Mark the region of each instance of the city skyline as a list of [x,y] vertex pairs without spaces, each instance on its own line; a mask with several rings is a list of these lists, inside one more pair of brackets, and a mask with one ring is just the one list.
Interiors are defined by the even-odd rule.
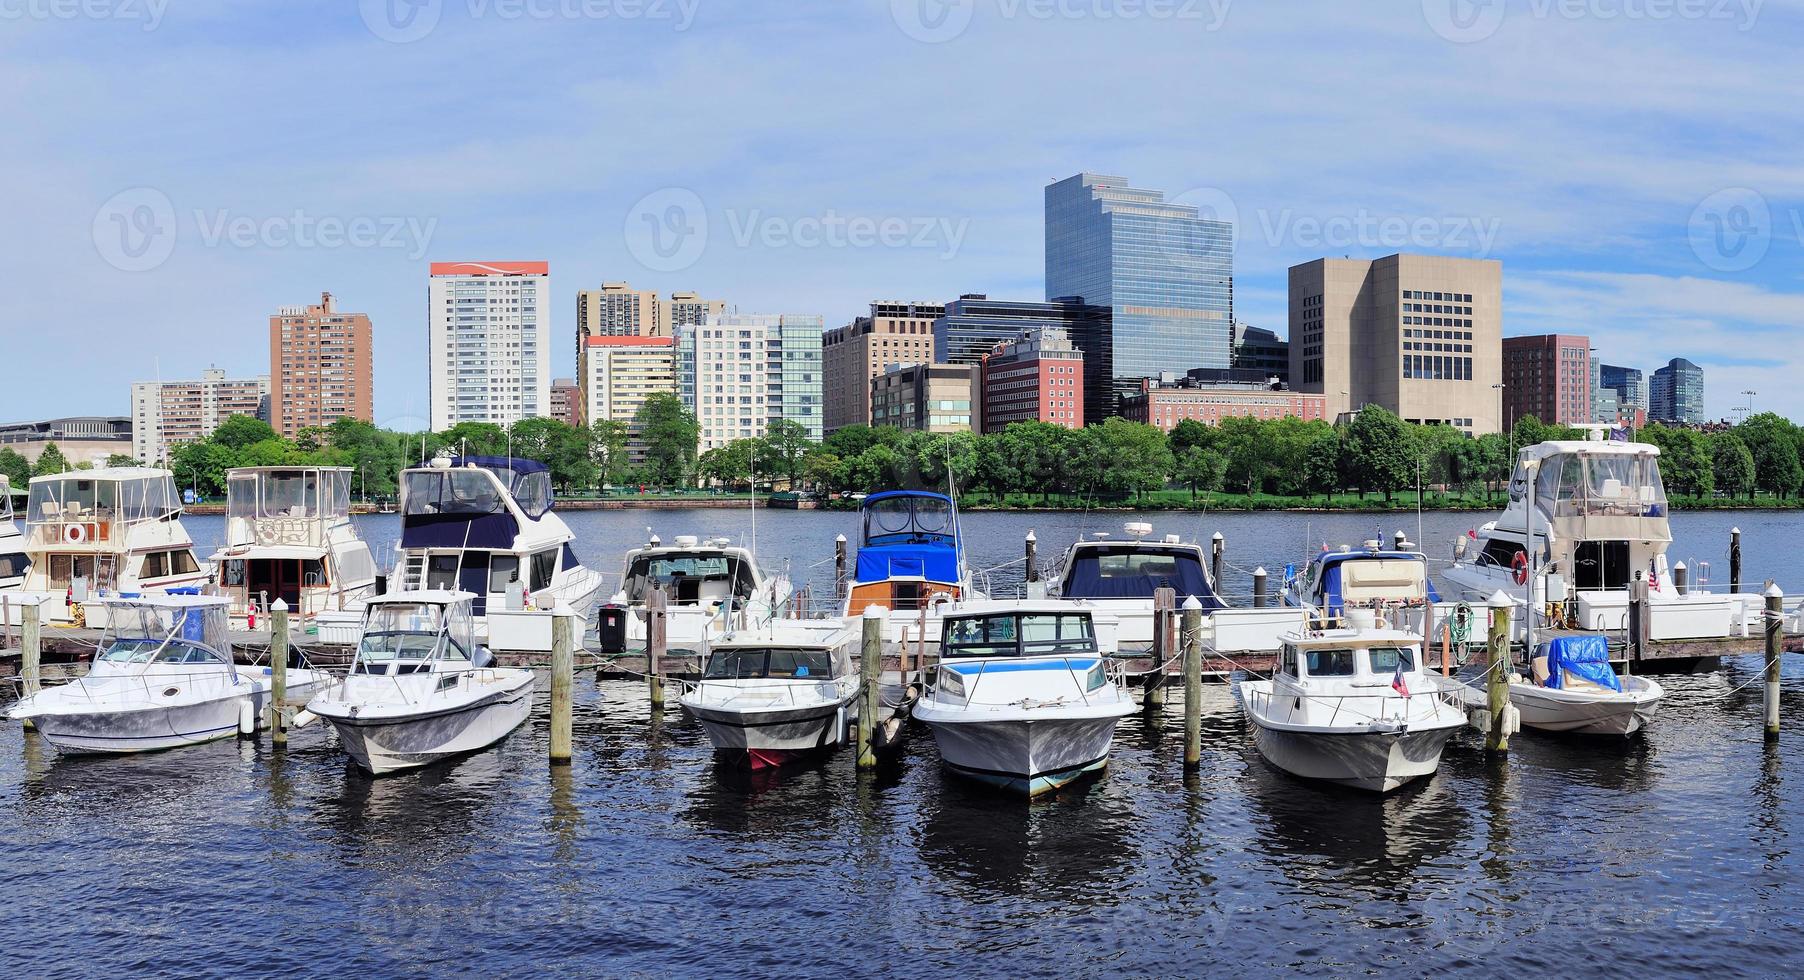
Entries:
[[[1778,55],[1801,35],[1797,9],[1765,4],[1755,31],[1733,21],[1515,15],[1475,32],[1438,22],[1418,4],[1374,13],[1321,4],[1307,18],[1324,30],[1298,38],[1295,11],[1202,6],[1202,19],[1034,17],[984,5],[943,38],[885,2],[800,8],[789,16],[691,6],[689,20],[509,18],[452,4],[422,37],[384,37],[350,5],[254,16],[209,2],[167,9],[157,23],[22,18],[2,41],[20,97],[4,109],[18,151],[0,167],[22,187],[4,257],[16,277],[44,288],[11,291],[1,310],[11,325],[10,347],[24,364],[65,356],[69,335],[92,347],[85,386],[33,375],[15,381],[3,421],[124,412],[131,382],[194,375],[213,362],[235,377],[266,372],[269,309],[326,291],[375,323],[377,422],[419,428],[427,418],[427,331],[419,287],[430,262],[525,255],[550,261],[551,375],[574,376],[575,292],[617,280],[665,295],[691,289],[744,310],[807,310],[837,327],[885,296],[1042,300],[1044,186],[1078,172],[1118,173],[1236,224],[1235,318],[1284,335],[1287,268],[1320,257],[1376,258],[1400,251],[1505,261],[1503,335],[1585,333],[1602,361],[1652,371],[1673,356],[1691,359],[1707,371],[1705,417],[1728,418],[1757,390],[1755,408],[1804,418],[1804,396],[1785,384],[1793,356],[1774,341],[1804,315],[1804,290],[1794,280],[1804,187],[1788,167],[1799,137],[1761,124],[1789,101],[1783,80],[1749,75],[1750,47]],[[1165,78],[1174,63],[1200,65],[1195,84],[1137,104],[1046,66],[1100,63],[1123,89]],[[617,132],[679,114],[714,144],[699,156],[670,143],[627,151]],[[364,64],[356,77],[267,75],[255,67],[273,54]],[[874,160],[860,148],[904,121],[935,135],[902,154]],[[612,38],[646,51],[644,65],[608,67],[574,55]],[[953,134],[982,125],[994,140],[976,168]],[[452,111],[508,116],[500,130],[444,125]],[[371,86],[432,92],[428,102],[368,100]],[[1715,79],[1712,99],[1696,99],[1691,81],[1703,72]],[[758,56],[775,43],[794,53],[779,64]],[[205,54],[206,71],[163,71]],[[1691,74],[1661,71],[1682,49]],[[1315,147],[1352,147],[1328,166]],[[1580,71],[1602,61],[1619,67],[1607,77]],[[329,134],[294,153],[295,135]]]

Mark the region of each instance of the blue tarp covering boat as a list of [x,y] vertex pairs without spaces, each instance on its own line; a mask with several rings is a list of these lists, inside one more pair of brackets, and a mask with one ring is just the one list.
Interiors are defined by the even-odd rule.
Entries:
[[1620,693],[1623,689],[1619,678],[1610,664],[1607,638],[1599,634],[1558,637],[1542,645],[1541,650],[1547,658],[1548,677],[1543,686],[1556,689],[1561,688],[1566,673]]

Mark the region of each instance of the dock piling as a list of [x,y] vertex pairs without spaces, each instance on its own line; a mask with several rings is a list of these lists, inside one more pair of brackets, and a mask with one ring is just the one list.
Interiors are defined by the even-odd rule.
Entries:
[[1487,685],[1487,705],[1491,716],[1486,741],[1486,752],[1503,756],[1509,751],[1509,735],[1506,729],[1506,710],[1509,706],[1508,677],[1510,670],[1510,627],[1511,601],[1500,589],[1488,602],[1491,618],[1488,640]]
[[1649,586],[1648,580],[1638,570],[1632,583],[1629,608],[1627,661],[1632,663],[1643,658],[1648,638],[1648,608]]
[[1030,583],[1039,582],[1039,571],[1037,563],[1037,537],[1034,531],[1030,529],[1024,540],[1025,576],[1026,582]]
[[1166,666],[1177,648],[1173,635],[1173,618],[1176,607],[1175,588],[1162,587],[1155,590],[1153,620],[1153,658],[1155,666],[1152,672],[1146,675],[1143,694],[1143,707],[1149,711],[1162,710],[1166,703],[1165,676]]
[[560,607],[553,615],[551,672],[549,761],[552,766],[566,766],[571,763],[573,754],[572,737],[572,693],[574,668],[575,618],[566,607]]
[[1775,583],[1765,590],[1765,686],[1764,698],[1765,738],[1769,741],[1777,740],[1780,733],[1780,666],[1783,647],[1783,592]]
[[1677,593],[1682,596],[1687,594],[1689,581],[1689,570],[1684,562],[1680,561],[1674,564],[1671,571],[1674,586]]
[[835,539],[835,557],[834,561],[835,573],[835,597],[840,598],[844,596],[845,590],[847,563],[847,540],[844,534],[838,534]]
[[1733,527],[1730,532],[1731,538],[1729,555],[1730,571],[1730,590],[1731,594],[1741,592],[1742,553],[1741,544],[1741,531],[1740,527]]
[[1262,566],[1258,566],[1253,573],[1253,608],[1265,608],[1268,604],[1268,571]]
[[1185,695],[1184,710],[1185,743],[1184,764],[1187,769],[1199,768],[1201,759],[1201,677],[1202,655],[1202,606],[1197,597],[1191,596],[1184,602],[1182,615],[1184,652],[1183,669]]
[[857,717],[857,768],[871,768],[876,766],[875,737],[881,705],[880,682],[885,611],[882,607],[867,606],[862,619],[862,632],[860,654],[860,668],[863,694]]
[[1219,593],[1222,587],[1222,570],[1225,548],[1225,538],[1221,532],[1214,532],[1211,541],[1211,584]]
[[[40,665],[42,650],[42,636],[40,614],[40,608],[36,603],[27,602],[22,605],[21,668],[22,692],[24,696],[30,696],[38,692],[40,681]],[[28,730],[35,727],[29,720],[23,723]]]
[[271,619],[270,667],[271,673],[269,724],[272,748],[287,748],[287,737],[284,714],[286,695],[286,672],[289,653],[289,609],[284,599],[279,598],[269,608]]
[[647,596],[647,677],[651,707],[654,712],[662,712],[665,703],[661,660],[667,646],[667,594],[662,587],[650,591]]
[[1409,543],[1407,535],[1404,530],[1400,529],[1394,532],[1393,539],[1393,544],[1396,551],[1404,551]]

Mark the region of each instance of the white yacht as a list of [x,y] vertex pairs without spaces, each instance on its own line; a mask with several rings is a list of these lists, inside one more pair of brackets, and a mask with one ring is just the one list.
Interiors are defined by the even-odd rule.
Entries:
[[31,482],[26,521],[26,550],[31,562],[24,585],[26,591],[68,595],[70,601],[52,619],[65,623],[80,615],[81,603],[104,595],[133,595],[174,590],[198,590],[207,584],[208,574],[195,558],[192,540],[181,523],[182,507],[170,471],[150,468],[104,468],[36,477]]
[[1461,694],[1421,667],[1421,637],[1400,630],[1367,628],[1368,614],[1349,617],[1357,625],[1318,632],[1294,633],[1284,636],[1278,666],[1271,680],[1249,680],[1239,683],[1240,700],[1251,724],[1255,745],[1270,763],[1294,775],[1385,793],[1437,770],[1444,745],[1467,723]]
[[1078,602],[1031,600],[964,602],[944,613],[942,644],[933,682],[913,710],[913,717],[930,727],[943,760],[953,772],[1030,797],[1057,789],[1107,764],[1117,722],[1136,709],[1108,662],[1097,618],[1108,615]]
[[1205,614],[1224,607],[1211,580],[1205,546],[1194,542],[1183,542],[1174,533],[1152,540],[1153,528],[1146,522],[1126,523],[1124,539],[1111,539],[1107,533],[1097,533],[1089,540],[1080,539],[1072,544],[1053,573],[1048,588],[1049,596],[1085,602],[1116,617],[1120,622],[1119,644],[1124,653],[1140,653],[1150,650],[1154,642],[1154,593],[1165,586],[1173,589],[1179,606],[1192,596],[1200,602]]
[[1311,623],[1319,625],[1337,625],[1349,609],[1372,609],[1389,617],[1389,625],[1422,634],[1426,608],[1441,599],[1429,573],[1428,557],[1405,543],[1397,550],[1384,549],[1376,539],[1365,541],[1359,550],[1344,546],[1338,551],[1321,550],[1301,572],[1287,566],[1284,596],[1286,604],[1305,610]]
[[23,586],[31,562],[25,550],[25,537],[16,524],[11,485],[8,477],[0,474],[0,591],[17,589]]
[[400,560],[391,587],[399,591],[433,590],[470,592],[478,637],[487,636],[485,616],[489,610],[570,608],[586,620],[591,616],[604,589],[604,575],[581,564],[571,547],[575,535],[554,512],[550,474],[542,463],[517,458],[440,456],[427,467],[405,470],[402,475],[402,532]]
[[948,603],[984,597],[975,587],[965,557],[956,502],[947,495],[925,491],[903,490],[874,493],[861,500],[862,533],[852,580],[847,583],[842,615],[847,625],[857,629],[866,608],[884,609],[886,646],[907,643],[938,644],[941,612]]
[[1540,653],[1531,662],[1529,678],[1512,671],[1508,688],[1510,703],[1518,710],[1522,727],[1544,731],[1607,735],[1629,735],[1641,730],[1650,722],[1665,691],[1657,682],[1643,676],[1619,676],[1610,664],[1606,637],[1595,634],[1556,637],[1540,645]]
[[717,751],[734,755],[754,769],[772,768],[844,743],[850,721],[856,719],[860,680],[851,656],[858,636],[838,622],[823,620],[784,620],[723,636],[711,643],[700,680],[680,697],[681,705],[700,722]]
[[[1542,621],[1546,606],[1558,607],[1563,624],[1583,631],[1620,630],[1626,625],[1632,585],[1638,575],[1648,580],[1651,630],[1653,638],[1727,637],[1738,620],[1744,624],[1757,596],[1734,597],[1696,588],[1681,596],[1667,576],[1666,553],[1672,540],[1667,499],[1660,474],[1658,446],[1603,440],[1601,428],[1594,428],[1589,441],[1548,441],[1522,449],[1509,486],[1509,501],[1501,517],[1455,542],[1455,562],[1441,575],[1451,599],[1482,601],[1500,591],[1518,604],[1532,606]],[[1534,579],[1535,600],[1529,601],[1530,579]],[[1517,616],[1520,631],[1528,617]]]
[[712,640],[734,630],[752,628],[784,615],[794,590],[786,574],[766,575],[749,549],[732,545],[729,538],[701,539],[684,534],[667,546],[653,535],[646,545],[626,553],[621,589],[608,600],[608,605],[626,610],[624,634],[614,643],[603,642],[605,652],[643,649],[646,642],[646,601],[652,591],[662,587],[667,593],[666,648],[669,652],[698,656]]
[[[228,635],[228,599],[211,596],[168,595],[106,600],[108,627],[89,674],[68,684],[45,688],[15,704],[8,713],[13,720],[30,720],[51,744],[66,752],[127,753],[160,750],[217,740],[262,723],[271,693],[271,668],[235,665]],[[290,667],[286,673],[286,696],[301,701],[326,685],[330,676],[320,671]]]
[[227,480],[228,518],[225,544],[212,558],[220,590],[232,599],[232,615],[239,620],[267,611],[266,604],[281,598],[299,619],[312,619],[320,612],[358,605],[374,591],[377,569],[368,545],[360,539],[350,516],[350,481],[353,471],[347,468],[311,467],[258,467],[230,469]]
[[376,775],[425,765],[492,746],[526,721],[533,705],[533,673],[530,669],[496,668],[488,651],[476,642],[472,608],[478,597],[464,591],[400,592],[370,599],[366,606],[361,636],[348,676],[314,696],[306,711],[332,724],[345,751],[364,769]]

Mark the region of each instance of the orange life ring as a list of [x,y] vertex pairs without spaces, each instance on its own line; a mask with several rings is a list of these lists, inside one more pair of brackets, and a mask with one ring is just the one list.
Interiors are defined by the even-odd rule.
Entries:
[[1511,566],[1514,580],[1517,585],[1526,585],[1529,576],[1527,555],[1525,551],[1516,553],[1511,562]]
[[84,543],[87,539],[87,534],[85,526],[80,524],[70,524],[65,526],[64,533],[64,538],[67,543],[74,544]]

